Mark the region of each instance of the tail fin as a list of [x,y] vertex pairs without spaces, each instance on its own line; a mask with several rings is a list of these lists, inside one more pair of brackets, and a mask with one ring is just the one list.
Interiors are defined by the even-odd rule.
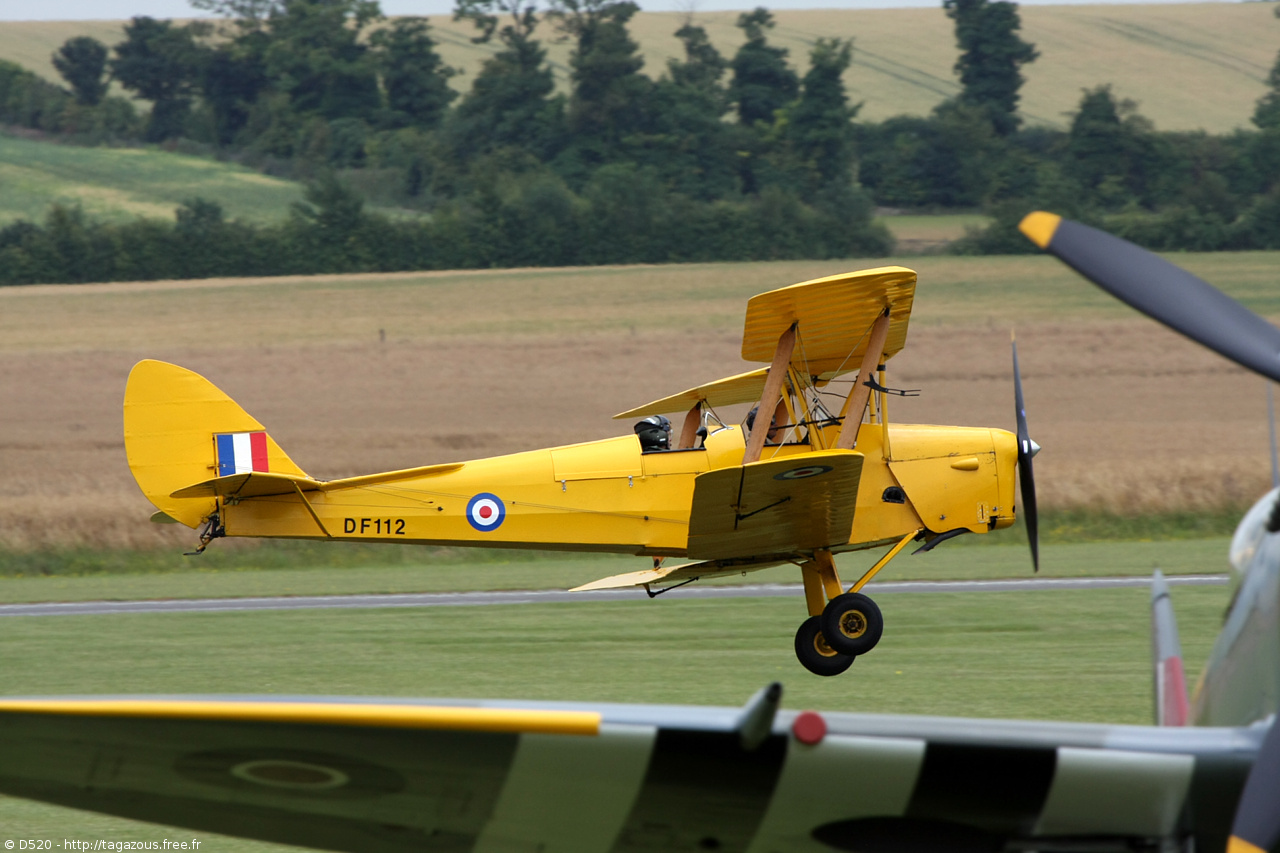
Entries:
[[1152,644],[1154,673],[1155,723],[1162,726],[1186,726],[1189,721],[1189,704],[1178,631],[1167,584],[1161,571],[1156,569],[1152,581]]
[[135,365],[128,378],[124,401],[124,437],[129,466],[143,494],[166,516],[194,529],[216,509],[216,498],[210,496],[175,498],[173,492],[224,474],[256,471],[307,476],[265,432],[264,427],[212,383],[190,370],[156,360],[144,360]]

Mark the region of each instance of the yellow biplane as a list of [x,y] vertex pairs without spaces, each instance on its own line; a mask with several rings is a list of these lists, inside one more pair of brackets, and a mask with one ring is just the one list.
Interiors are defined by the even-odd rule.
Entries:
[[[927,548],[963,532],[983,533],[1014,524],[1014,472],[1022,472],[1024,505],[1035,555],[1034,500],[1029,459],[1037,447],[1027,438],[1018,389],[1018,436],[999,429],[889,424],[887,409],[887,389],[884,363],[904,347],[917,274],[903,267],[884,267],[810,281],[758,295],[748,302],[742,356],[769,366],[699,386],[615,416],[639,421],[630,435],[567,446],[327,481],[308,476],[249,414],[204,378],[184,368],[152,360],[139,362],[130,373],[123,407],[128,463],[142,491],[159,510],[152,518],[200,529],[201,548],[221,536],[298,538],[624,553],[653,558],[652,568],[595,581],[578,590],[638,586],[653,595],[696,579],[790,563],[800,566],[809,614],[796,636],[796,653],[805,668],[822,675],[837,675],[878,642],[884,624],[877,605],[859,590],[914,539]],[[832,554],[889,545],[888,552],[846,590],[838,575]],[[748,424],[724,423],[716,409],[755,402]],[[683,426],[673,442],[666,414],[683,413]],[[665,557],[692,561],[664,564]]]

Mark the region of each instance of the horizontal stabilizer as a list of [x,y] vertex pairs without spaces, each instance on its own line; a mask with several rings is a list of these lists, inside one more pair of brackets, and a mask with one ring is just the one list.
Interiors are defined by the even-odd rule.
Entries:
[[462,469],[464,463],[447,463],[329,481],[321,481],[308,477],[260,472],[234,474],[208,480],[176,491],[170,496],[176,498],[223,497],[251,498],[294,494],[298,491],[331,491],[377,485],[403,480],[442,474]]
[[1186,726],[1189,722],[1189,704],[1179,637],[1168,586],[1161,571],[1156,569],[1152,581],[1152,633],[1156,724],[1163,726]]
[[212,479],[177,490],[169,496],[175,498],[233,497],[241,498],[262,497],[295,494],[298,489],[305,491],[318,489],[322,483],[309,477],[261,472],[252,472],[227,475]]

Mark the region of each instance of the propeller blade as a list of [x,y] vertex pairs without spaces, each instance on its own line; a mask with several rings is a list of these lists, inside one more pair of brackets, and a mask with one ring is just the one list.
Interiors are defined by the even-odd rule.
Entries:
[[1152,253],[1116,236],[1039,210],[1026,216],[1018,227],[1034,244],[1054,255],[1101,288],[1145,314],[1239,364],[1280,382],[1280,330],[1199,278]]
[[1016,415],[1016,426],[1018,449],[1017,462],[1024,518],[1033,562],[1034,571],[1038,574],[1038,521],[1032,459],[1041,448],[1029,438],[1016,344],[1011,335]]
[[1261,853],[1275,849],[1280,840],[1280,810],[1275,806],[1280,800],[1280,726],[1273,720],[1244,786],[1237,809],[1227,850],[1231,853]]

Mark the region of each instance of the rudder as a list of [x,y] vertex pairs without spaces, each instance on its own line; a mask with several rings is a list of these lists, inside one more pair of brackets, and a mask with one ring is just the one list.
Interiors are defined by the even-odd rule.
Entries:
[[184,487],[222,475],[230,467],[239,471],[260,470],[303,477],[307,476],[267,434],[264,427],[222,391],[199,374],[176,365],[154,360],[137,362],[128,378],[124,400],[124,437],[129,467],[143,493],[161,512],[193,529],[199,526],[216,508],[215,497],[175,498],[171,495]]

